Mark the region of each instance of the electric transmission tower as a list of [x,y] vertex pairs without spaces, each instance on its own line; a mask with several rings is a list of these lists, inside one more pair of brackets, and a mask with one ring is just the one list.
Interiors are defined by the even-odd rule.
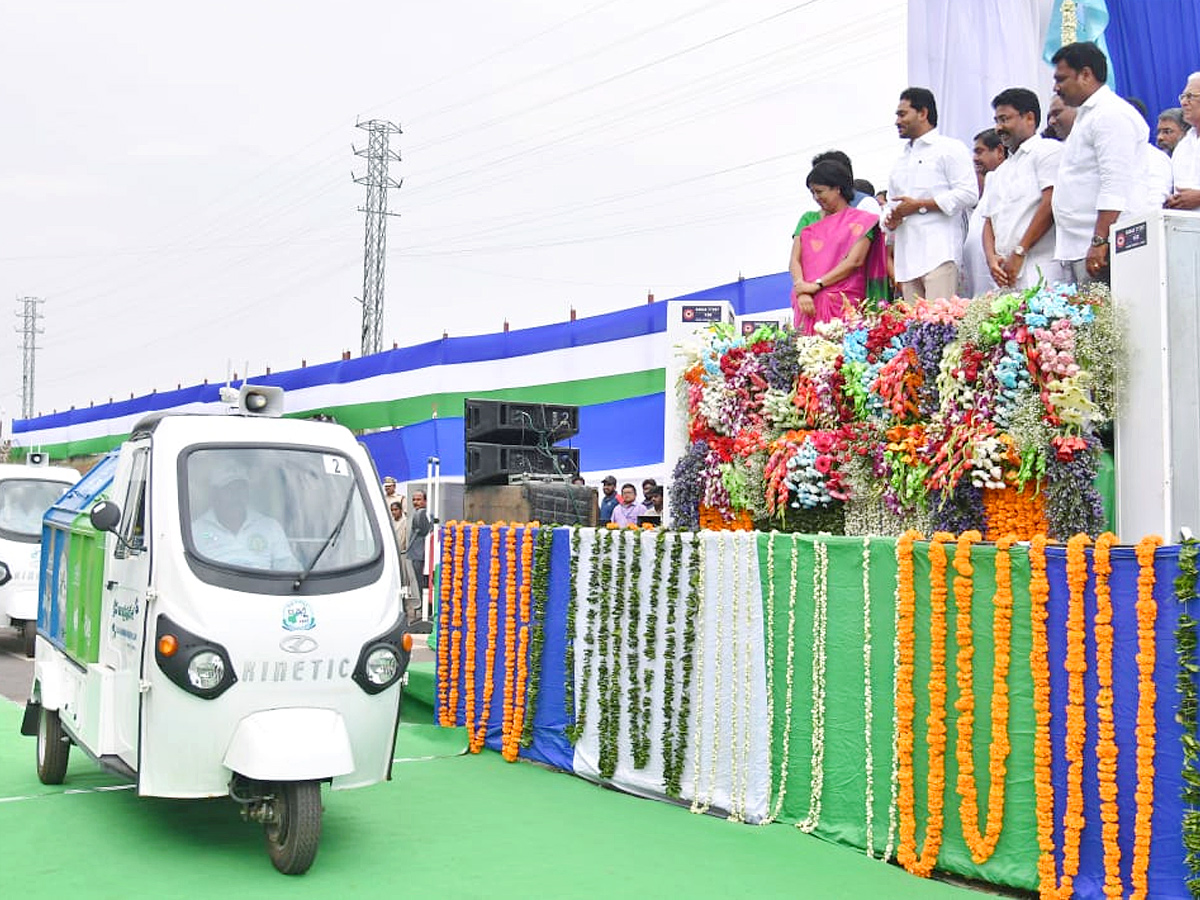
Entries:
[[400,155],[389,148],[389,135],[402,133],[398,125],[383,119],[356,123],[356,127],[368,131],[368,145],[366,149],[353,148],[356,155],[366,158],[368,167],[365,177],[352,176],[355,182],[367,186],[366,204],[358,208],[365,216],[364,263],[363,275],[361,352],[363,356],[379,352],[382,348],[382,325],[384,298],[386,234],[386,220],[389,215],[398,215],[387,210],[388,188],[399,188],[401,183],[388,176],[389,161],[400,161]]
[[43,317],[39,308],[45,301],[35,297],[19,297],[16,302],[24,307],[16,314],[23,319],[22,326],[16,330],[22,334],[23,362],[22,397],[22,418],[28,419],[34,416],[35,371],[36,336],[44,333],[44,329],[38,327],[37,322]]

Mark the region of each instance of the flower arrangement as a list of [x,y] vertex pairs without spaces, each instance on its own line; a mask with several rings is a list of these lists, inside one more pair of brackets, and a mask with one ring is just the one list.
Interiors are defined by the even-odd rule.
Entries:
[[[763,529],[899,534],[913,526],[1029,538],[1037,528],[1057,539],[1103,530],[1103,505],[1093,485],[1101,446],[1096,431],[1111,419],[1121,366],[1120,333],[1106,288],[1041,284],[1024,292],[895,305],[855,323],[834,322],[808,337],[782,326],[767,326],[744,338],[726,324],[714,325],[687,359],[683,378],[688,402],[690,447],[676,466],[671,492],[675,521],[684,527],[727,527],[733,521]],[[861,510],[884,505],[891,515],[875,521]],[[1016,508],[1032,501],[1035,513],[1019,517]],[[849,511],[830,522],[828,512],[844,507]],[[984,492],[1000,492],[986,503]]]

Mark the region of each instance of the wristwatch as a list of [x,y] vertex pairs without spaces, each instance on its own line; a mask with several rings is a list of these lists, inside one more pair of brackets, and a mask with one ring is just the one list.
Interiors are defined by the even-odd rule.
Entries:
[[1091,239],[1091,247],[1098,247],[1105,246],[1110,242],[1107,238],[1100,235],[1093,235]]
[[918,213],[922,215],[926,214],[928,210],[925,205],[918,205]]
[[822,278],[817,278],[814,283],[818,286],[818,288],[823,290],[825,288],[825,284]]
[[1025,248],[1021,245],[1018,245],[1014,247],[1012,252],[1015,256],[1023,258],[1025,256],[1026,252]]

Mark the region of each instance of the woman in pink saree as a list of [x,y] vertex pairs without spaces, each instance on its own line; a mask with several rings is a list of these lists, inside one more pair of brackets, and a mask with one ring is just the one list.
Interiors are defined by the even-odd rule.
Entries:
[[853,180],[850,171],[836,161],[827,160],[816,164],[805,181],[820,209],[819,217],[810,214],[801,219],[794,236],[789,270],[793,279],[792,305],[795,327],[804,334],[812,335],[816,323],[845,318],[853,319],[862,312],[865,305],[873,306],[888,300],[886,252],[877,216],[850,206],[854,196]]

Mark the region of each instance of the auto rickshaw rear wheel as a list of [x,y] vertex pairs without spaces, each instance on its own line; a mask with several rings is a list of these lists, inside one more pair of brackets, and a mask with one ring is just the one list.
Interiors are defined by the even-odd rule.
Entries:
[[264,828],[268,852],[275,867],[284,874],[302,874],[309,869],[316,857],[320,837],[322,811],[320,782],[316,781],[285,782],[278,785],[275,794],[275,820],[265,823]]
[[69,759],[70,743],[62,727],[59,715],[56,710],[48,710],[43,706],[40,711],[37,738],[37,773],[41,782],[50,785],[61,784],[64,779]]
[[35,648],[37,629],[37,625],[36,620],[24,620],[22,624],[22,632],[24,644],[24,650],[26,657],[31,658],[35,657]]

